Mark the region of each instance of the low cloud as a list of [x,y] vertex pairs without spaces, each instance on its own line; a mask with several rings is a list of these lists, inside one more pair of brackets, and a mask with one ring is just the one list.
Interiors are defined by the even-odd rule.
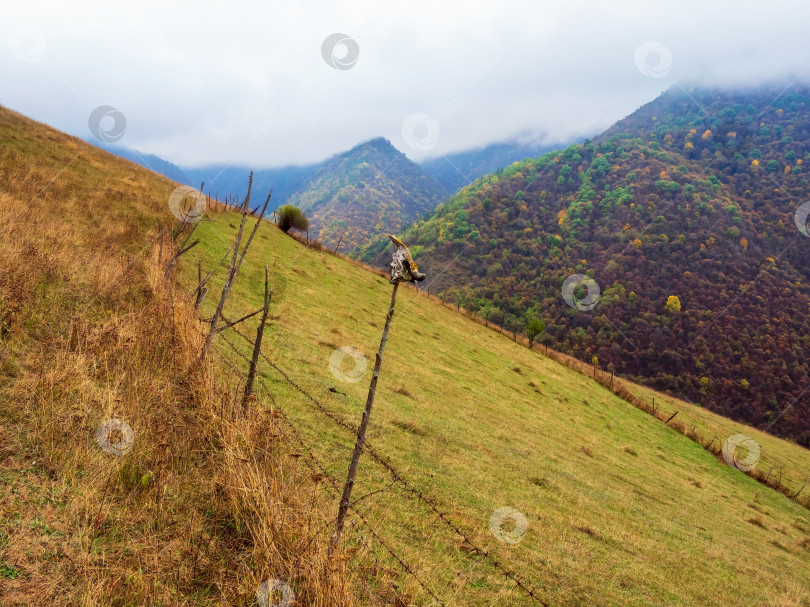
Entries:
[[[12,2],[5,9],[0,38],[8,42],[0,51],[0,103],[81,137],[89,137],[88,117],[97,106],[114,106],[126,116],[126,132],[118,143],[157,155],[184,166],[224,163],[265,167],[317,161],[375,136],[385,136],[412,158],[419,159],[515,137],[536,137],[563,144],[599,132],[680,81],[716,86],[741,86],[805,76],[810,70],[810,44],[804,28],[810,20],[810,5],[785,0],[764,6],[761,2],[600,2],[595,0],[561,3],[468,1],[439,3],[420,0],[383,4],[366,1],[279,3],[234,2],[214,8],[183,0],[140,3],[123,9],[105,2],[78,0],[72,3]],[[403,137],[402,124],[415,113],[429,116],[439,128],[434,144],[427,150]],[[324,56],[324,40],[339,32],[355,42],[336,46],[328,61]]]

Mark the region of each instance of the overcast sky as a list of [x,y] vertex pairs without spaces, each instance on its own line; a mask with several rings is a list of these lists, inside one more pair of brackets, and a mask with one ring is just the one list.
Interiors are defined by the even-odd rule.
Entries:
[[526,134],[562,143],[600,131],[676,83],[743,84],[810,74],[810,3],[805,0],[751,1],[698,0],[634,1],[439,0],[311,2],[228,1],[209,9],[205,1],[145,0],[128,4],[93,0],[2,0],[0,31],[0,103],[80,137],[91,137],[90,116],[98,106],[110,106],[96,115],[96,132],[121,145],[152,153],[185,167],[219,162],[256,168],[317,161],[375,136],[384,136],[415,160]]

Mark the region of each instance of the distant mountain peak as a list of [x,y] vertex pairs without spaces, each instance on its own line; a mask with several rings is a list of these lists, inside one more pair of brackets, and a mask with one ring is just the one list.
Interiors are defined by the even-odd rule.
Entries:
[[383,137],[375,137],[327,160],[312,177],[306,186],[291,197],[288,202],[298,206],[308,214],[315,237],[331,247],[341,243],[344,251],[351,251],[388,232],[398,232],[433,210],[446,195],[445,190],[434,180]]

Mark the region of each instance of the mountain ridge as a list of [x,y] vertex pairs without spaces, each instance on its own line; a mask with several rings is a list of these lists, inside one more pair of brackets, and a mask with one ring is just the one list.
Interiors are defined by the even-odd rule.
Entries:
[[312,176],[307,184],[289,198],[287,202],[302,209],[310,218],[313,235],[327,246],[335,247],[341,242],[347,251],[366,243],[373,233],[398,231],[418,218],[432,211],[446,195],[444,189],[415,163],[383,137],[375,137],[331,158]]

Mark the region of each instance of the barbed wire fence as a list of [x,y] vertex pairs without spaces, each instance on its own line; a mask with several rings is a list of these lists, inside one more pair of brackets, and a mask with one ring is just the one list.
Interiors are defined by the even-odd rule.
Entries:
[[[369,455],[373,461],[382,466],[393,479],[420,502],[457,536],[470,547],[471,551],[484,557],[495,570],[499,574],[512,582],[530,598],[543,605],[548,605],[540,597],[537,591],[531,588],[524,579],[508,569],[487,550],[476,544],[471,538],[471,534],[462,530],[459,524],[455,522],[450,514],[441,510],[433,499],[429,498],[424,491],[418,488],[408,480],[367,440],[363,447],[363,451]],[[296,382],[283,370],[261,351],[260,358],[279,374],[283,379],[287,383],[300,393],[316,406],[317,410],[339,426],[356,435],[357,428],[338,417],[317,399]],[[248,344],[255,345],[251,339],[234,327],[230,328]],[[227,341],[230,347],[238,351],[235,345]]]
[[[341,493],[340,485],[333,475],[328,472],[305,439],[283,410],[275,406],[274,411],[278,413],[277,419],[281,420],[287,431],[274,424],[277,431],[305,454],[304,461],[311,471],[320,478],[327,481],[327,485],[332,491],[336,497],[340,497]],[[349,506],[350,512],[360,520],[368,532],[399,566],[404,573],[412,577],[427,594],[443,607],[446,605],[438,596],[415,571],[415,567],[409,564],[385,541],[377,530],[368,519],[368,514],[357,508],[357,503],[369,495],[355,499]],[[261,393],[277,405],[276,401],[265,381],[260,378],[259,383]],[[223,341],[241,358],[249,363],[249,359],[241,353],[235,345],[222,334]],[[243,373],[233,362],[223,357],[222,362],[237,376]],[[365,545],[370,546],[371,542],[354,526],[353,532],[357,534]],[[313,536],[311,542],[318,534],[327,530],[327,526],[322,526]],[[375,554],[371,552],[372,556],[379,565],[379,562]],[[335,520],[329,519],[329,525],[333,524]]]
[[[466,545],[469,551],[484,558],[498,575],[509,581],[528,598],[545,606],[549,605],[523,577],[506,567],[492,552],[477,544],[449,513],[442,510],[436,501],[406,478],[376,447],[367,440],[363,446],[364,452],[392,478],[391,486],[396,485],[416,499],[422,506]],[[404,575],[412,577],[419,587],[439,605],[446,605],[417,572],[415,567],[404,560],[369,521],[369,513],[357,507],[357,502],[368,497],[368,493],[349,504],[351,515],[356,519],[352,530],[368,548],[368,552],[379,565],[378,559],[372,548],[372,543],[360,530],[361,526],[396,564]],[[274,411],[278,412],[277,420],[285,427],[286,431],[274,422],[276,429],[305,454],[304,461],[313,473],[327,481],[325,485],[339,497],[340,493],[339,483],[320,461],[311,445],[281,407],[259,372],[258,379],[261,395],[272,403]],[[270,358],[261,348],[257,349],[261,361],[313,405],[314,409],[346,431],[356,435],[357,427],[339,417]],[[593,368],[593,379],[613,393],[669,425],[678,413],[677,409],[671,417],[653,402],[652,406],[631,391],[611,374]],[[714,454],[719,454],[722,440],[715,445],[717,434],[709,441],[707,436],[702,437],[695,424],[686,425],[676,421],[672,426]],[[588,365],[558,352],[550,353],[547,347],[545,355],[581,372]],[[800,503],[799,497],[806,485],[807,479],[798,490],[790,490],[780,470],[776,485],[770,485]],[[219,335],[232,351],[249,366],[254,364],[222,331]],[[223,317],[227,324],[223,329],[231,329],[249,346],[256,348],[256,342],[243,333],[232,323],[228,323]],[[244,372],[233,362],[226,363],[221,348],[217,348],[221,359],[237,377]],[[773,469],[773,464],[767,475],[750,475],[767,485]],[[186,249],[181,245],[179,249],[180,255],[192,247]],[[433,297],[447,307],[445,302],[434,295]],[[201,302],[197,292],[196,309]],[[327,529],[326,524],[313,537]],[[260,215],[257,224],[262,221]]]

